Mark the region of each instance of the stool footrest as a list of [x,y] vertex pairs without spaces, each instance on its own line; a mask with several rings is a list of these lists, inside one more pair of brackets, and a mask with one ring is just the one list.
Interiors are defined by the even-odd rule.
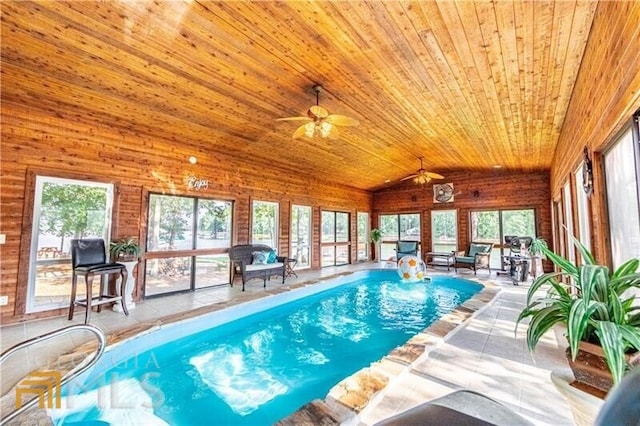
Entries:
[[[121,296],[113,295],[103,295],[101,296],[96,296],[91,299],[91,307],[109,303],[117,302],[123,299]],[[87,299],[75,300],[75,305],[83,306],[87,307]]]

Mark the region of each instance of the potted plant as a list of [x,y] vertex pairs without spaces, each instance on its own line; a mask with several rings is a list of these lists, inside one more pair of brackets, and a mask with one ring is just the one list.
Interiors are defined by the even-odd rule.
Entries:
[[529,248],[529,253],[531,257],[531,274],[536,277],[543,272],[542,260],[545,256],[543,250],[543,249],[548,247],[547,242],[543,239],[538,237],[534,237]]
[[373,243],[374,243],[375,247],[375,260],[379,260],[380,256],[380,243],[382,239],[382,234],[381,230],[377,228],[374,228],[370,230],[370,238]]
[[[566,334],[569,344],[567,355],[577,380],[607,392],[612,383],[618,383],[624,374],[630,355],[640,349],[640,308],[634,305],[636,299],[640,299],[640,273],[637,273],[640,259],[631,259],[612,272],[605,266],[596,264],[594,257],[578,240],[570,236],[582,256],[583,264],[577,265],[556,254],[544,245],[540,245],[541,252],[558,267],[558,271],[544,274],[535,279],[527,294],[526,306],[518,317],[517,324],[526,318],[531,318],[526,338],[529,350],[533,351],[543,334],[559,323],[566,326]],[[595,356],[583,354],[585,350],[594,350],[602,356],[602,361],[596,361]],[[545,296],[537,297],[536,292],[546,285],[550,286]],[[604,375],[590,380],[595,373],[600,373],[596,365],[600,362]],[[587,364],[586,369],[576,369],[583,358]],[[569,284],[562,283],[562,278],[568,278]]]
[[132,237],[125,237],[112,241],[110,244],[110,253],[113,261],[120,261],[124,262],[129,261],[133,261],[137,260],[140,254],[141,249],[137,241]]

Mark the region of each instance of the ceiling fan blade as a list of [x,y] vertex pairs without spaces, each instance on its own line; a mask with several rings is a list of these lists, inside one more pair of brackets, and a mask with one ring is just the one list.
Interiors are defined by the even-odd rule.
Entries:
[[325,120],[331,124],[341,126],[355,126],[359,125],[359,120],[343,115],[336,114],[332,114],[327,116]]
[[424,172],[424,175],[432,179],[444,179],[444,176],[441,175],[437,173],[431,172]]
[[410,175],[399,180],[402,181],[403,181],[411,179],[419,176],[419,174],[414,174]]
[[305,135],[305,130],[306,132],[305,126],[307,125],[303,125],[299,127],[298,127],[294,133],[292,137],[292,139],[296,139],[301,137]]
[[322,119],[328,116],[328,112],[325,108],[318,105],[314,105],[309,108],[308,112],[308,116],[313,119],[318,118]]
[[291,117],[279,118],[274,121],[308,121],[311,119],[308,117],[301,116],[297,116],[295,117]]

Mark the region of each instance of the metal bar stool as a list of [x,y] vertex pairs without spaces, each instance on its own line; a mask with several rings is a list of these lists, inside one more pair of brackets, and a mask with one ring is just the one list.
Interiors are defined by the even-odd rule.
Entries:
[[[125,265],[118,263],[107,263],[106,247],[103,239],[94,238],[90,239],[71,239],[72,283],[71,296],[68,319],[72,321],[75,305],[86,306],[85,323],[89,323],[92,307],[96,305],[99,313],[103,304],[120,301],[125,315],[129,315],[124,296],[127,279],[127,271]],[[104,275],[119,274],[121,278],[120,295],[108,293],[108,281]],[[78,276],[84,276],[86,287],[86,299],[76,300],[77,280]],[[100,290],[98,296],[92,296],[92,283],[95,275],[101,275]]]

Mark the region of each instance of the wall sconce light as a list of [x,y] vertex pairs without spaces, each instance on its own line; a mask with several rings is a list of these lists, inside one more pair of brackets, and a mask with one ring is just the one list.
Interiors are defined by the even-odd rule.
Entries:
[[473,193],[473,197],[475,198],[479,198],[480,194],[481,193],[477,190],[474,190]]
[[416,202],[417,201],[417,197],[418,196],[415,195],[411,196],[411,200],[412,202]]

